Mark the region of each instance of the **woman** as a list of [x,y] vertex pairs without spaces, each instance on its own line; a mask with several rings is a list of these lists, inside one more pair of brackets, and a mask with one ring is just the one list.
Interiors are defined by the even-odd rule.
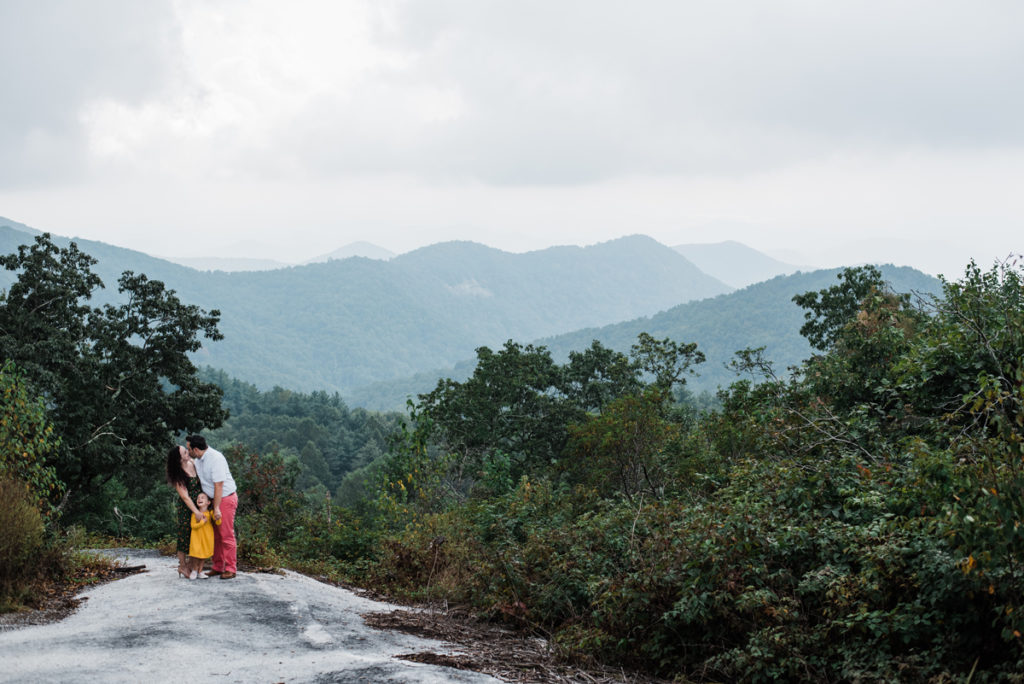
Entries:
[[189,570],[186,560],[189,550],[189,544],[191,533],[191,515],[202,516],[195,502],[201,491],[200,483],[193,461],[184,447],[176,446],[169,451],[167,458],[166,475],[168,484],[174,488],[178,495],[176,510],[176,519],[177,555],[179,563],[178,572],[181,577],[189,578]]

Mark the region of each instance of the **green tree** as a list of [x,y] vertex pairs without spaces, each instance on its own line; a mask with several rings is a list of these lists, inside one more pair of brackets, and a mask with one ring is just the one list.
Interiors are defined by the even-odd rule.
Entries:
[[569,351],[569,362],[564,368],[561,386],[568,400],[583,410],[590,412],[601,412],[606,405],[620,397],[637,393],[642,389],[642,383],[638,376],[636,364],[626,355],[604,346],[595,339],[589,348],[581,352]]
[[308,441],[302,449],[299,455],[299,459],[302,469],[297,479],[297,485],[300,489],[305,490],[318,485],[324,486],[331,481],[330,472],[328,465],[319,447],[312,441]]
[[43,398],[54,428],[63,439],[49,462],[74,496],[87,494],[117,474],[141,484],[151,482],[153,461],[177,432],[218,426],[224,418],[218,387],[200,382],[188,354],[201,348],[200,334],[211,340],[220,339],[218,310],[208,313],[195,306],[183,304],[171,290],[141,274],[125,272],[118,281],[122,303],[90,308],[86,302],[102,283],[90,268],[97,262],[72,243],[66,250],[55,246],[48,235],[40,235],[32,246],[20,246],[17,253],[0,257],[0,264],[19,275],[0,302],[0,352],[19,366]]
[[629,358],[594,341],[586,351],[571,353],[568,365],[557,365],[546,348],[521,345],[510,340],[497,353],[484,346],[477,350],[477,367],[467,381],[442,380],[433,392],[420,396],[419,410],[431,419],[444,448],[460,455],[464,469],[482,472],[495,454],[510,461],[509,477],[516,482],[520,476],[548,468],[563,455],[568,439],[568,425],[583,422],[590,413],[599,413],[622,397],[639,395],[645,390],[645,374],[664,411],[672,396],[672,389],[683,386],[693,366],[705,360],[695,343],[683,344],[641,333]]
[[685,385],[687,375],[694,373],[692,367],[705,361],[705,355],[697,349],[697,343],[679,343],[667,338],[659,340],[644,331],[638,337],[638,342],[631,347],[631,354],[637,367],[652,378],[652,384],[661,391],[664,398],[670,398],[673,387]]
[[567,425],[584,414],[580,408],[566,401],[562,392],[563,372],[545,348],[508,341],[497,353],[484,346],[477,350],[477,365],[472,377],[462,383],[447,379],[440,382],[435,390],[421,397],[420,410],[433,420],[446,446],[469,459],[473,468],[491,451],[499,450],[512,457],[516,476],[538,465],[548,464],[560,455],[567,439]]
[[[799,332],[818,350],[826,350],[838,341],[844,328],[853,320],[862,309],[866,298],[873,293],[891,292],[877,267],[870,265],[844,269],[837,276],[841,283],[831,287],[794,296],[792,300],[805,310],[805,322]],[[909,295],[903,294],[897,296],[901,302],[909,301]]]
[[843,445],[856,448],[862,456],[874,461],[887,459],[900,448],[896,437],[906,433],[910,408],[893,385],[894,370],[911,346],[926,318],[907,293],[895,293],[875,266],[844,269],[838,276],[842,284],[794,297],[794,301],[807,309],[801,331],[815,347],[828,353],[815,356],[805,362],[799,370],[803,380],[792,385],[786,407],[791,419],[809,428],[789,433],[795,435],[819,434],[821,441],[817,445]]

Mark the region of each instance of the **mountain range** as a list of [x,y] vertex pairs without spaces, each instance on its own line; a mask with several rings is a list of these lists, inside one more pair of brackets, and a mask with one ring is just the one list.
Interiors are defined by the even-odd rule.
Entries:
[[[368,242],[358,241],[349,244],[325,254],[319,255],[298,264],[263,258],[245,257],[241,256],[225,257],[198,256],[192,257],[162,257],[168,261],[202,271],[223,271],[227,272],[276,270],[293,266],[324,262],[358,256],[372,259],[387,260],[396,256],[393,252]],[[0,217],[0,225],[3,225],[4,218]]]
[[[813,350],[798,332],[804,321],[804,311],[791,300],[794,295],[835,286],[840,269],[824,269],[781,276],[726,294],[681,304],[656,314],[604,326],[583,329],[532,341],[549,349],[557,362],[565,363],[570,351],[586,349],[595,340],[611,348],[627,354],[641,332],[646,332],[659,339],[668,338],[684,343],[695,342],[706,357],[705,363],[695,367],[697,375],[688,379],[687,388],[694,393],[713,392],[738,378],[727,366],[741,348],[765,346],[765,357],[774,362],[777,373],[781,375],[811,355]],[[346,398],[351,404],[379,410],[400,409],[408,397],[433,390],[440,378],[466,379],[474,371],[475,359],[467,358],[454,366],[390,381],[381,381],[353,390]],[[881,266],[882,274],[895,291],[931,295],[940,292],[940,281],[911,267]]]
[[[684,253],[711,271],[736,283],[791,266],[737,243],[667,247],[645,236],[635,235],[587,247],[557,247],[516,255],[471,242],[439,243],[385,260],[357,256],[265,271],[242,272],[200,271],[135,251],[87,240],[75,240],[81,249],[99,260],[95,270],[108,286],[92,300],[99,304],[116,300],[116,281],[122,271],[132,270],[164,282],[186,302],[221,311],[224,340],[205,345],[194,360],[263,388],[340,391],[349,404],[374,409],[401,409],[407,396],[431,390],[440,377],[465,378],[472,372],[477,346],[500,347],[507,339],[543,344],[562,362],[570,350],[587,348],[593,341],[627,352],[640,332],[698,344],[708,359],[689,384],[693,391],[711,390],[734,379],[724,365],[743,347],[764,346],[781,371],[812,353],[799,331],[804,314],[791,300],[793,295],[834,285],[838,269],[782,274],[737,290],[697,267]],[[887,266],[882,271],[898,291],[936,292],[940,282],[912,268]],[[0,254],[32,241],[36,230],[0,218]],[[0,270],[0,288],[7,288],[14,274]],[[66,246],[70,239],[54,236],[55,243]]]
[[[428,246],[385,261],[356,257],[268,271],[248,272],[202,272],[138,252],[88,240],[75,240],[81,249],[99,260],[95,270],[109,288],[93,298],[97,304],[117,299],[113,288],[122,270],[141,272],[177,291],[183,301],[222,312],[220,328],[226,339],[205,345],[194,359],[267,389],[275,385],[293,389],[347,392],[373,382],[397,379],[430,369],[447,367],[471,356],[479,345],[497,346],[509,339],[528,340],[656,313],[685,301],[701,299],[731,291],[730,287],[699,270],[678,252],[645,236],[635,235],[587,247],[557,247],[521,254],[512,254],[471,242],[449,242]],[[8,253],[33,239],[29,233],[9,226],[0,228],[0,253]],[[0,288],[8,285],[14,274],[0,272]],[[55,243],[65,245],[71,240],[54,236]]]

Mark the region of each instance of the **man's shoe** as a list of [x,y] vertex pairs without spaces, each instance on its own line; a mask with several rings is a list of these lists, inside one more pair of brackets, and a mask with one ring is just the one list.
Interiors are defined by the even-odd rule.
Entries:
[[236,573],[234,572],[222,572],[224,573],[220,573],[220,579],[225,580],[232,579],[236,577]]
[[215,577],[223,574],[222,571],[212,570],[210,570],[205,573],[204,577],[209,578]]

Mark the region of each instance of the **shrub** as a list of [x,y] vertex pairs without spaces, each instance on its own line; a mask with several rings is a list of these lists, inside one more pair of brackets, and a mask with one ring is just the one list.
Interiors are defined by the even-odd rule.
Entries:
[[63,491],[63,484],[58,481],[54,469],[46,465],[46,460],[55,454],[60,442],[48,421],[42,399],[35,396],[12,363],[7,360],[0,369],[0,477],[17,479],[27,485],[35,503],[45,515],[52,511],[52,505]]
[[38,572],[37,561],[44,539],[44,527],[41,514],[28,487],[24,484],[15,480],[5,478],[0,480],[0,572],[0,602],[6,603],[10,599],[18,599],[23,592],[26,584]]
[[665,446],[678,435],[678,426],[671,424],[662,417],[662,393],[651,391],[638,396],[629,396],[618,398],[605,407],[601,415],[588,417],[586,423],[570,426],[570,443],[568,463],[572,471],[591,486],[597,487],[604,496],[621,495],[631,501],[647,496],[657,498],[663,495],[666,487]]

